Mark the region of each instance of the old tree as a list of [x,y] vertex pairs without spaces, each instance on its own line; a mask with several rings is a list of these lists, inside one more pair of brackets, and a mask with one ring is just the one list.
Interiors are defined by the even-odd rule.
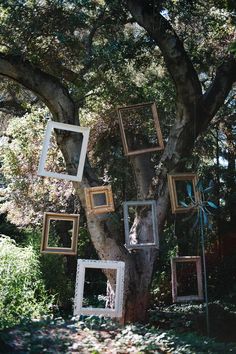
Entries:
[[[54,120],[59,122],[80,125],[78,110],[86,104],[86,97],[96,100],[101,93],[110,105],[129,104],[129,93],[122,93],[121,87],[129,86],[127,75],[119,75],[125,65],[137,59],[136,68],[141,67],[142,56],[149,66],[154,59],[163,67],[165,78],[160,79],[156,74],[156,80],[164,80],[169,82],[169,89],[173,88],[175,100],[175,115],[166,141],[165,148],[154,169],[150,154],[138,155],[130,159],[134,174],[136,190],[138,199],[157,199],[157,213],[160,238],[169,210],[169,196],[167,184],[167,173],[183,171],[198,137],[205,131],[224,103],[236,79],[236,61],[229,52],[229,45],[233,37],[230,8],[219,2],[218,7],[211,1],[204,5],[200,2],[127,0],[122,2],[110,1],[61,1],[21,1],[3,2],[1,6],[1,37],[0,74],[4,78],[3,85],[10,79],[30,91],[48,107]],[[101,259],[125,261],[126,267],[125,276],[124,321],[144,321],[149,302],[149,290],[154,270],[158,263],[158,251],[154,249],[146,249],[130,254],[124,246],[121,222],[111,217],[105,220],[89,214],[87,224],[93,245]],[[79,155],[80,141],[69,135],[65,137],[57,136],[57,142],[64,156],[68,172],[74,174]],[[84,187],[99,185],[96,168],[92,168],[87,158],[82,182],[74,184],[83,209],[85,207]],[[10,111],[19,108],[19,101],[9,94],[7,100],[2,99],[1,108]],[[203,74],[208,78],[205,86],[200,79]],[[137,98],[148,99],[137,90]],[[124,96],[122,101],[117,98],[120,92]],[[225,30],[219,34],[219,28],[224,25]],[[194,28],[197,21],[199,28]],[[118,128],[115,134],[119,135]]]

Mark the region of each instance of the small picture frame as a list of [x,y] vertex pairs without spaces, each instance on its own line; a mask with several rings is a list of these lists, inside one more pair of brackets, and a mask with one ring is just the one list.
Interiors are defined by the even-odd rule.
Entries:
[[112,191],[110,184],[106,186],[99,186],[95,187],[87,188],[84,189],[86,202],[87,212],[87,214],[102,214],[112,212],[116,209],[114,209],[114,205]]
[[[41,245],[41,253],[48,254],[74,255],[78,254],[77,253],[78,236],[79,224],[79,214],[62,214],[56,213],[46,212],[44,213],[43,224],[43,229]],[[50,241],[49,236],[50,238],[50,223],[54,221],[67,221],[72,223],[71,235],[71,239],[72,240],[67,240],[69,244],[69,241],[70,241],[70,246],[66,247],[62,247],[52,246],[49,245]]]
[[[81,315],[95,315],[99,316],[100,315],[110,317],[122,317],[123,302],[124,284],[124,277],[125,263],[120,261],[100,260],[90,260],[78,259],[77,267],[76,282],[75,294],[74,305],[74,316]],[[84,293],[85,283],[85,274],[88,269],[112,270],[116,270],[115,283],[114,304],[114,308],[105,307],[101,308],[102,307],[88,306],[89,307],[83,306]]]
[[[125,236],[125,240],[126,244],[125,245],[127,249],[138,249],[142,248],[149,247],[159,248],[159,238],[158,231],[157,216],[156,201],[152,200],[146,200],[142,201],[127,201],[123,203],[124,217]],[[135,216],[136,218],[138,208],[139,212],[143,214],[142,219],[143,224],[146,232],[144,232],[144,228],[142,231],[141,229],[142,225],[138,228],[136,227],[132,232],[132,225],[130,228],[130,222],[133,223]],[[151,239],[139,239],[139,231],[141,231],[141,238],[142,237],[148,234],[149,236],[152,235]],[[129,208],[133,208],[133,217],[130,216]],[[151,220],[148,214],[151,213]]]
[[[180,257],[175,257],[171,258],[171,270],[172,296],[173,302],[197,301],[201,301],[204,300],[203,292],[202,279],[201,256],[182,256]],[[181,285],[181,281],[184,282],[184,280],[179,278],[177,269],[177,265],[185,265],[187,264],[190,269],[191,265],[195,272],[188,274],[188,268],[184,268],[183,272],[185,280],[185,284],[184,284],[187,289],[180,289]],[[180,294],[181,290],[183,292],[187,290],[190,294]],[[195,293],[193,292],[195,288]],[[181,287],[184,288],[184,286]]]
[[[124,151],[125,156],[131,156],[146,153],[162,150],[164,149],[164,145],[156,106],[155,102],[147,102],[149,103],[144,103],[122,107],[117,108],[118,119],[121,135]],[[146,134],[145,138],[144,140],[143,130],[150,131],[150,135]],[[153,123],[152,127],[150,123]]]
[[[174,174],[168,174],[168,184],[170,197],[171,207],[172,213],[187,213],[190,209],[194,208],[194,203],[200,201],[200,195],[196,188],[198,179],[196,174],[190,173],[178,173]],[[189,193],[191,192],[191,198]],[[189,192],[188,190],[189,187]]]
[[[38,170],[38,175],[43,176],[50,177],[67,180],[72,181],[81,181],[82,179],[85,161],[87,149],[90,128],[77,126],[75,125],[71,125],[53,121],[49,120],[47,124],[44,139],[43,146],[40,158]],[[77,173],[76,175],[72,175],[61,173],[54,172],[46,170],[45,167],[46,164],[48,151],[50,147],[50,139],[52,135],[53,129],[62,130],[77,133],[82,133],[83,137],[78,166]]]

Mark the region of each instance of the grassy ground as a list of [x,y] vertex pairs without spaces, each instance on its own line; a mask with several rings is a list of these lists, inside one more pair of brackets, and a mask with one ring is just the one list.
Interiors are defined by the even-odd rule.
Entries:
[[122,327],[111,321],[91,317],[81,321],[74,319],[66,321],[61,318],[27,322],[11,329],[2,331],[0,338],[0,354],[13,353],[25,354],[28,353],[75,353],[84,354],[88,353],[95,354],[122,354],[131,353],[135,354],[148,353],[180,353],[184,354],[193,353],[210,353],[214,354],[221,353],[236,353],[236,343],[227,343],[217,342],[213,339],[199,336],[192,332],[180,333],[174,329],[165,330],[139,324]]

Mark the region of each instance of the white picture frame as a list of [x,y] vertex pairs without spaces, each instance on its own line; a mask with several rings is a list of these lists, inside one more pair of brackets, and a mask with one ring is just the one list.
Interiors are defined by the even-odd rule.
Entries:
[[[122,317],[123,302],[124,284],[124,277],[125,263],[121,261],[99,260],[92,260],[78,259],[77,267],[76,282],[74,304],[74,316],[85,315],[101,315],[107,317],[115,317],[117,318]],[[87,268],[98,269],[112,269],[116,270],[116,283],[115,300],[115,304],[114,309],[106,308],[84,307],[82,306],[83,302],[84,287],[85,277],[85,272]]]
[[[157,214],[156,201],[154,200],[145,200],[143,201],[127,201],[123,203],[124,220],[125,234],[125,245],[127,249],[137,249],[150,247],[151,248],[158,248],[159,250],[159,238],[158,231]],[[149,242],[133,244],[130,241],[130,237],[129,216],[129,206],[147,206],[145,205],[151,206],[152,218],[153,241],[154,242]]]
[[[62,123],[49,120],[47,124],[45,132],[44,141],[39,163],[38,171],[38,175],[43,176],[50,177],[72,181],[76,181],[78,182],[82,180],[83,173],[86,155],[89,136],[90,128],[67,124]],[[57,129],[83,134],[83,139],[81,149],[80,157],[76,176],[62,173],[53,172],[45,170],[45,166],[47,158],[47,154],[50,146],[50,140],[52,132],[54,128]]]

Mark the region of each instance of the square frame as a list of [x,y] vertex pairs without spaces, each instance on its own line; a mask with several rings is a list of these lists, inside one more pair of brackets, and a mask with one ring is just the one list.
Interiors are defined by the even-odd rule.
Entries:
[[[200,301],[204,300],[203,292],[202,277],[201,257],[199,256],[183,256],[179,257],[172,257],[171,260],[171,276],[172,292],[172,296],[173,302],[195,301]],[[176,264],[178,263],[195,263],[196,265],[197,281],[198,294],[196,295],[178,296],[178,292],[177,285],[178,284],[177,273]]]
[[190,205],[189,207],[179,206],[178,203],[178,197],[176,187],[176,181],[185,181],[189,180],[192,182],[193,188],[193,192],[194,198],[196,202],[200,201],[200,194],[197,190],[196,188],[198,180],[196,174],[192,173],[178,173],[174,174],[167,174],[169,191],[170,196],[171,208],[173,214],[176,213],[183,213],[187,212],[194,207]]
[[[125,236],[125,240],[126,244],[125,245],[127,249],[138,249],[148,247],[152,247],[159,248],[159,237],[158,233],[157,214],[156,201],[154,200],[146,200],[142,201],[127,201],[123,203],[124,218]],[[151,206],[152,215],[153,237],[153,242],[134,244],[130,244],[130,240],[129,236],[130,232],[129,227],[129,212],[128,210],[129,206],[144,206],[147,205]]]
[[[46,212],[44,213],[43,222],[43,228],[41,244],[41,253],[59,254],[66,255],[76,255],[77,253],[78,236],[79,226],[79,219],[80,215],[78,214],[62,214],[56,213]],[[50,247],[48,246],[49,234],[50,222],[51,220],[70,221],[74,222],[73,223],[73,229],[72,234],[71,247],[70,248],[64,247]]]
[[[125,156],[131,156],[145,153],[157,151],[165,149],[164,148],[164,144],[158,116],[157,109],[155,102],[150,102],[146,103],[142,103],[134,105],[132,105],[124,107],[117,107],[118,120],[120,129],[121,135],[124,151]],[[122,116],[122,111],[138,108],[145,107],[147,106],[151,106],[152,116],[153,116],[154,124],[156,130],[159,146],[143,149],[132,151],[130,151],[128,145],[126,137],[125,132]]]
[[[46,128],[44,139],[43,146],[40,158],[38,170],[38,175],[43,176],[50,177],[72,181],[81,181],[82,179],[85,161],[86,155],[89,136],[90,128],[56,122],[52,121],[48,121]],[[83,139],[81,149],[79,162],[78,166],[77,175],[71,175],[60,173],[53,172],[45,170],[45,165],[50,144],[50,139],[52,132],[54,128],[67,131],[79,133],[83,133]]]
[[[112,191],[110,184],[106,186],[100,186],[88,188],[84,188],[87,211],[88,214],[101,214],[111,212],[115,211],[114,206]],[[94,203],[93,195],[97,195],[95,194],[105,194],[107,204],[96,206]]]
[[[122,317],[123,303],[124,281],[124,277],[125,263],[121,261],[101,260],[90,260],[78,259],[77,267],[76,282],[75,294],[74,305],[74,316],[79,315],[100,315],[110,317]],[[85,276],[85,272],[86,268],[99,269],[116,269],[116,280],[115,303],[115,309],[104,308],[82,307],[84,288]]]

